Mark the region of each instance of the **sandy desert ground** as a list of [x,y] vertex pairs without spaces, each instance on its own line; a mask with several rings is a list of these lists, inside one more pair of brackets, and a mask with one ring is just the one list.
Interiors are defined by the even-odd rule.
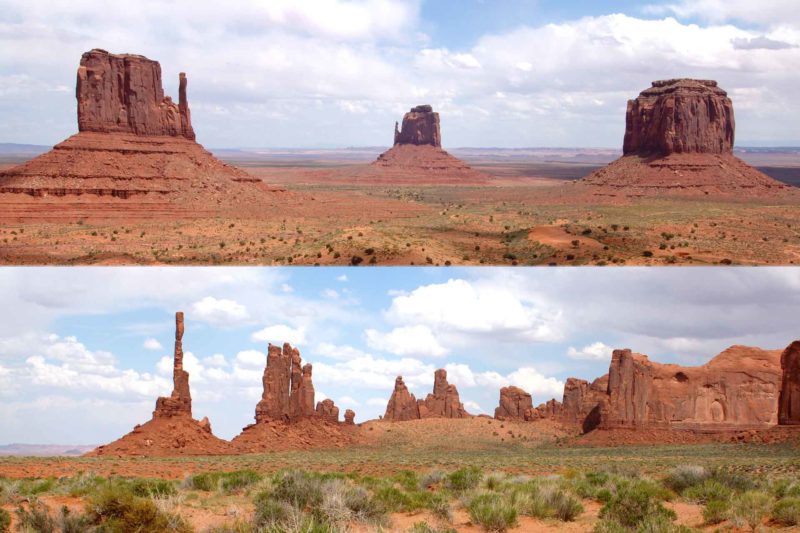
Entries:
[[[70,197],[66,211],[63,198],[35,198],[17,193],[0,214],[0,261],[5,264],[119,264],[412,265],[656,265],[757,264],[790,265],[800,261],[800,192],[780,198],[595,197],[572,193],[570,182],[613,159],[615,151],[455,150],[455,154],[492,177],[481,183],[432,183],[410,177],[391,184],[369,179],[363,169],[379,149],[342,151],[219,151],[218,155],[279,189],[270,208],[256,213],[230,209],[217,216],[177,209],[168,203],[151,200],[146,209],[132,213],[119,198]],[[790,185],[800,182],[800,163],[796,151],[765,150],[736,154]],[[0,168],[7,168],[26,156],[7,154]]]

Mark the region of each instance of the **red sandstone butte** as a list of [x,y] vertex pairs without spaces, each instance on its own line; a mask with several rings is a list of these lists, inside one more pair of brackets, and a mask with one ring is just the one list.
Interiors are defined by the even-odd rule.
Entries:
[[534,415],[531,395],[520,388],[515,386],[508,386],[500,389],[500,394],[499,405],[495,410],[495,418],[501,420],[520,420],[529,421],[534,419]]
[[782,372],[781,387],[778,418],[781,425],[800,425],[800,341],[793,341],[783,352],[781,356],[781,368]]
[[316,408],[316,415],[327,421],[335,423],[339,423],[339,409],[331,399],[326,399],[317,403]]
[[[78,133],[58,144],[50,151],[23,164],[0,173],[0,209],[18,210],[29,204],[18,195],[31,195],[38,200],[25,208],[25,218],[50,218],[54,211],[65,217],[70,209],[80,211],[80,216],[119,217],[162,217],[165,207],[171,217],[197,217],[217,213],[225,209],[264,209],[275,191],[245,172],[222,163],[195,141],[187,93],[187,77],[183,72],[179,76],[179,104],[164,94],[160,64],[143,56],[128,54],[112,54],[103,50],[95,49],[83,54],[78,70],[76,86]],[[62,197],[72,197],[68,200],[57,201]]]
[[207,417],[199,421],[192,418],[192,403],[189,385],[189,374],[183,368],[183,353],[182,340],[184,332],[184,313],[177,312],[175,318],[176,323],[173,370],[173,391],[169,397],[158,397],[152,419],[144,424],[136,426],[132,432],[111,443],[97,448],[86,455],[149,456],[199,455],[214,455],[230,453],[232,448],[228,442],[218,438],[212,434],[211,425]]
[[256,405],[256,423],[266,420],[276,420],[289,421],[300,418],[314,416],[316,413],[314,405],[314,389],[312,381],[312,368],[310,364],[303,366],[299,351],[286,342],[282,348],[270,344],[268,348],[267,364],[262,378],[263,388],[262,400]]
[[472,416],[465,410],[456,386],[448,383],[446,369],[436,369],[434,376],[434,385],[433,392],[424,399],[417,400],[414,395],[409,392],[401,376],[397,376],[394,390],[389,400],[383,419],[391,421],[404,421],[425,418],[468,418]]
[[657,194],[695,195],[724,194],[772,195],[786,192],[792,188],[765,175],[732,155],[735,127],[733,105],[726,93],[713,80],[672,79],[654,82],[635,99],[628,102],[622,157],[578,182],[582,186],[593,188],[593,193],[602,196],[639,196]]
[[405,182],[414,183],[482,183],[488,181],[491,177],[470,167],[441,148],[441,140],[439,114],[433,111],[430,105],[418,105],[404,115],[401,130],[395,125],[393,147],[383,153],[356,178],[368,181],[399,183]]

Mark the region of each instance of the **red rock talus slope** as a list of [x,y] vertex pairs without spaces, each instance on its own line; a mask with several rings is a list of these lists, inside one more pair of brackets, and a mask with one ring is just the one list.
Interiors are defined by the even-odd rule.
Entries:
[[795,341],[786,348],[781,357],[782,381],[779,410],[779,423],[783,425],[800,425],[800,341]]
[[404,421],[425,418],[468,418],[472,416],[465,409],[462,403],[456,386],[448,383],[446,370],[439,369],[435,371],[433,392],[424,399],[417,400],[413,394],[409,392],[401,376],[397,376],[394,390],[387,404],[384,420],[393,421]]
[[[0,206],[9,211],[26,208],[35,219],[37,205],[41,205],[41,217],[48,217],[53,209],[69,209],[74,200],[53,202],[53,198],[80,197],[82,204],[97,203],[99,212],[110,197],[129,200],[115,204],[116,210],[144,213],[165,202],[173,206],[177,216],[200,216],[226,209],[263,208],[275,193],[257,179],[216,159],[196,142],[187,99],[187,78],[180,74],[178,105],[164,94],[159,63],[138,55],[117,55],[96,49],[82,55],[77,78],[77,100],[79,133],[56,145],[53,150],[21,165],[0,173]],[[31,203],[18,195],[33,196],[41,201]]]
[[136,426],[132,432],[109,444],[99,447],[86,455],[93,456],[106,456],[110,455],[129,456],[214,455],[231,453],[232,449],[228,442],[213,436],[208,418],[198,421],[192,418],[192,408],[189,384],[189,374],[183,369],[182,362],[183,358],[182,339],[184,330],[183,313],[179,311],[176,315],[176,330],[173,375],[174,388],[170,397],[158,397],[152,420],[144,424]]
[[433,111],[430,105],[421,105],[413,108],[404,116],[401,130],[395,124],[394,146],[380,155],[376,161],[360,172],[355,173],[357,178],[366,181],[397,183],[432,184],[443,183],[482,183],[489,181],[491,177],[473,169],[441,148],[441,136],[439,122],[439,114]]
[[267,361],[262,380],[263,388],[262,398],[256,406],[255,415],[256,423],[246,427],[231,443],[236,452],[249,453],[267,451],[345,446],[355,442],[354,424],[351,423],[356,414],[351,411],[350,423],[339,423],[339,409],[330,398],[314,404],[314,388],[312,380],[312,364],[303,365],[299,350],[286,343],[281,347],[269,345]]
[[735,125],[732,102],[714,80],[673,79],[653,82],[652,87],[644,91],[634,100],[629,101],[626,114],[626,129],[622,157],[609,165],[594,172],[579,182],[579,187],[591,189],[594,194],[603,196],[682,195],[739,195],[743,196],[784,194],[792,188],[770,178],[732,155]]

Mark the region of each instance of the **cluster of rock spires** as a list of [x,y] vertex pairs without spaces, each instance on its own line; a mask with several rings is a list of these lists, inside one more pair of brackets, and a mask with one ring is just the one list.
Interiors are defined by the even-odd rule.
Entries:
[[424,399],[417,400],[404,383],[402,376],[396,378],[394,390],[388,402],[383,419],[391,421],[403,421],[428,418],[467,418],[472,416],[465,409],[461,402],[456,386],[448,383],[446,369],[437,369],[434,374],[434,383],[433,392]]
[[628,101],[622,157],[605,167],[594,172],[578,183],[594,189],[594,194],[615,196],[619,194],[634,196],[653,194],[697,194],[728,193],[769,194],[780,193],[790,188],[767,176],[732,155],[735,127],[733,104],[725,91],[713,80],[672,79],[654,82],[635,99]]
[[187,95],[187,76],[182,72],[179,76],[179,99],[177,104],[163,92],[160,63],[139,55],[111,53],[95,48],[81,57],[76,86],[78,133],[55,146],[52,150],[21,165],[0,173],[0,193],[7,193],[6,202],[14,202],[13,193],[42,197],[82,196],[85,203],[96,196],[138,200],[118,204],[121,209],[135,209],[144,203],[143,215],[156,210],[159,203],[169,202],[173,215],[195,215],[233,205],[238,209],[250,205],[262,205],[270,190],[257,179],[241,170],[222,163],[196,142]]
[[173,390],[170,396],[158,397],[152,419],[116,441],[93,450],[89,455],[199,455],[252,452],[306,447],[346,445],[353,440],[345,429],[354,425],[355,412],[349,409],[345,412],[344,423],[339,423],[339,409],[331,399],[322,400],[314,406],[314,389],[312,381],[312,367],[309,363],[303,366],[299,351],[287,343],[281,347],[269,345],[267,362],[263,377],[264,392],[255,412],[256,423],[245,427],[240,435],[230,442],[214,437],[207,417],[199,421],[192,418],[192,402],[188,373],[183,367],[184,314],[177,311],[173,363]]
[[552,400],[536,408],[532,408],[530,395],[515,386],[501,389],[500,404],[494,413],[497,419],[533,420],[544,418],[579,425],[585,433],[594,429],[652,428],[702,430],[755,429],[772,426],[800,424],[800,341],[794,341],[784,352],[734,345],[703,365],[692,367],[652,362],[644,355],[626,349],[613,351],[608,374],[590,382],[572,377],[566,381],[562,401]]

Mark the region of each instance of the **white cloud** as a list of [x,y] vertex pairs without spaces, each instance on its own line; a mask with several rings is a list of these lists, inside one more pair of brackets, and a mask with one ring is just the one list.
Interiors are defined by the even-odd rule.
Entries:
[[454,384],[459,387],[474,387],[476,384],[474,374],[468,365],[459,363],[448,363],[445,367],[447,374],[448,382]]
[[349,360],[366,357],[370,355],[363,351],[348,345],[338,345],[323,342],[316,345],[311,354],[339,360]]
[[206,296],[192,305],[192,314],[191,318],[206,322],[216,326],[232,326],[244,324],[249,321],[249,315],[245,306],[240,304],[233,300],[227,299],[220,299],[210,296]]
[[467,411],[473,414],[482,414],[486,412],[476,401],[468,401],[463,402],[464,406]]
[[347,275],[343,274],[338,276],[337,276],[336,280],[340,282],[347,282],[348,280],[348,279]]
[[423,356],[440,357],[445,355],[448,351],[438,341],[430,328],[424,325],[416,325],[395,328],[387,333],[380,332],[374,329],[369,329],[364,332],[367,344],[374,349],[402,356]]
[[225,367],[229,365],[224,355],[220,353],[217,353],[210,356],[203,358],[202,362],[207,366],[212,367]]
[[343,406],[356,407],[361,405],[359,401],[349,396],[346,395],[338,398],[337,404]]
[[610,361],[612,354],[613,348],[599,341],[589,344],[580,349],[570,346],[567,351],[567,357],[574,359],[579,359],[603,361]]
[[370,406],[377,407],[385,408],[387,404],[388,400],[388,398],[382,398],[372,397],[372,398],[367,399],[366,404]]
[[800,17],[796,0],[771,0],[767,2],[759,3],[748,0],[679,0],[678,2],[663,4],[652,4],[646,7],[646,12],[660,14],[671,13],[682,18],[699,17],[707,21],[717,23],[734,20],[771,25],[795,24],[800,23]]
[[143,346],[145,349],[153,351],[159,351],[163,349],[163,347],[157,339],[153,338],[149,338],[144,341]]
[[323,290],[322,295],[327,298],[332,299],[337,299],[339,298],[339,294],[336,290],[328,288],[328,289]]
[[366,356],[330,364],[323,362],[314,362],[314,383],[335,384],[350,387],[381,389],[392,391],[396,376],[402,375],[406,384],[410,387],[430,386],[433,382],[434,366],[413,358],[383,359],[367,355]]
[[281,288],[282,292],[286,293],[290,293],[294,292],[294,290],[292,286],[286,283],[282,283],[284,284],[281,284]]
[[494,371],[486,371],[475,374],[475,385],[492,389],[499,389],[506,386],[513,385],[519,387],[535,396],[560,397],[563,393],[564,382],[553,377],[547,377],[533,367],[522,367],[504,376]]
[[294,346],[303,345],[306,340],[306,331],[304,327],[294,328],[290,326],[282,324],[269,326],[255,332],[251,336],[251,340],[255,342],[268,342],[277,345],[281,345],[287,342]]
[[235,360],[239,365],[246,367],[255,367],[263,369],[266,365],[267,357],[265,353],[255,350],[245,350],[237,353]]

